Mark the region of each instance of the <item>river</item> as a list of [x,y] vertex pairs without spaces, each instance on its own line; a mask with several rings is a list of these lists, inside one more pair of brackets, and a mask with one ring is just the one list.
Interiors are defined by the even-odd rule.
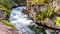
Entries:
[[59,34],[60,32],[60,31],[48,28],[47,28],[40,26],[36,25],[38,24],[33,23],[34,21],[28,17],[28,14],[26,14],[22,13],[23,9],[26,9],[26,6],[20,6],[22,7],[18,7],[14,8],[11,10],[10,21],[16,28],[18,30],[20,31],[18,32],[23,32],[25,34]]

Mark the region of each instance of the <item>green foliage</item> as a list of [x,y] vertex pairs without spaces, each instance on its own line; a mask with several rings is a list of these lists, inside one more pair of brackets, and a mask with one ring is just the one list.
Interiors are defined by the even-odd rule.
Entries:
[[42,5],[48,1],[49,0],[31,0],[31,3],[32,5],[39,2],[39,5]]
[[10,13],[10,10],[5,7],[4,5],[0,5],[0,7],[1,9],[7,11],[5,12]]
[[[11,6],[12,0],[4,0],[4,6],[6,9],[5,8],[6,14],[7,12],[6,16],[6,20],[8,20],[10,16],[10,10],[12,6],[12,4]],[[7,8],[9,10],[6,11]],[[4,8],[3,7],[3,9],[4,9]]]
[[47,10],[43,12],[42,11],[39,15],[38,14],[36,19],[39,20],[41,20],[45,18],[46,16],[46,18],[50,18],[54,13],[54,8],[50,8],[50,6],[48,4]]
[[60,17],[57,17],[56,23],[59,27],[60,25]]
[[[7,14],[6,15],[6,20],[8,20],[10,16],[10,10],[12,7],[12,2],[19,3],[23,3],[21,4],[26,3],[25,1],[27,0],[3,0],[4,1],[1,5],[0,3],[0,8],[2,8],[2,10],[5,10]],[[2,0],[1,0],[0,0],[1,3]]]
[[37,0],[31,0],[31,4],[34,4],[39,1]]
[[[0,8],[5,11],[6,11],[7,14],[6,15],[7,21],[9,19],[10,15],[10,10],[12,6],[11,7],[11,2],[13,1],[9,0],[3,0],[5,2],[1,4],[0,3]],[[2,0],[0,1],[1,3]]]
[[13,27],[11,28],[15,29],[15,26],[11,23],[5,20],[1,20],[2,22],[3,23],[7,25],[8,26]]
[[12,0],[16,3],[23,4],[26,4],[26,0]]
[[48,4],[47,10],[45,12],[45,17],[51,17],[54,13],[54,8],[50,8],[50,6]]
[[45,3],[49,0],[40,0],[44,3]]
[[1,9],[6,11],[7,14],[6,15],[7,21],[9,19],[10,15],[10,9],[7,9],[4,5],[0,5],[0,7]]
[[4,0],[4,6],[9,9],[11,8],[11,2],[13,1],[9,0]]
[[37,20],[42,20],[44,17],[44,13],[43,12],[38,15],[37,16]]

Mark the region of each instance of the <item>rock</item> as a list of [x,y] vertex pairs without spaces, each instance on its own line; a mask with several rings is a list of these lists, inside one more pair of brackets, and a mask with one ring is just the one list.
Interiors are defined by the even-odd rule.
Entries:
[[40,8],[41,12],[42,12],[46,11],[47,7],[45,6],[41,6]]
[[55,8],[55,13],[58,15],[60,15],[60,5]]
[[10,27],[6,25],[0,21],[0,34],[22,34],[20,31],[20,33],[16,30],[15,30]]
[[6,12],[0,9],[0,18],[5,19],[6,17]]
[[53,19],[46,18],[43,20],[41,20],[41,24],[44,25],[48,25],[46,26],[55,28],[60,29],[60,28],[57,24],[56,26],[56,22],[55,18]]

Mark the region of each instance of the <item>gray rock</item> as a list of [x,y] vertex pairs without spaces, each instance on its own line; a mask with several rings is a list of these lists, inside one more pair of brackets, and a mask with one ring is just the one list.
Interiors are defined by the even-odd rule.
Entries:
[[0,9],[0,18],[5,19],[6,17],[6,12]]

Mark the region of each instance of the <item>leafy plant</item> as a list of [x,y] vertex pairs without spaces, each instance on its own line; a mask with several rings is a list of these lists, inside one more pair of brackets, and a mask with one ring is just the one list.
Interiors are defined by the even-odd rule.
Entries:
[[10,13],[10,10],[5,7],[4,5],[0,5],[0,7],[1,9],[7,11],[5,12]]
[[56,23],[59,27],[60,25],[60,17],[57,17]]
[[50,6],[48,4],[47,10],[45,12],[45,17],[51,17],[54,13],[54,8],[50,8]]
[[9,9],[10,9],[12,5],[11,4],[12,1],[10,0],[4,0],[4,6]]
[[37,16],[37,20],[42,20],[44,17],[44,13],[43,12],[38,15]]
[[54,8],[50,8],[50,6],[48,4],[47,10],[43,12],[42,12],[38,15],[37,16],[37,20],[41,20],[45,18],[46,16],[46,18],[50,18],[54,13]]
[[4,5],[0,5],[0,7],[1,9],[6,11],[7,15],[6,13],[6,18],[9,19],[10,15],[10,9],[7,9]]
[[[10,10],[12,6],[11,4],[12,0],[3,0],[4,1],[3,4],[0,4],[0,8],[5,11],[6,11],[6,20],[8,20],[10,16]],[[2,0],[0,1],[1,3]]]
[[34,4],[39,1],[37,0],[31,0],[31,4]]
[[26,4],[26,0],[12,0],[16,3],[21,4]]

